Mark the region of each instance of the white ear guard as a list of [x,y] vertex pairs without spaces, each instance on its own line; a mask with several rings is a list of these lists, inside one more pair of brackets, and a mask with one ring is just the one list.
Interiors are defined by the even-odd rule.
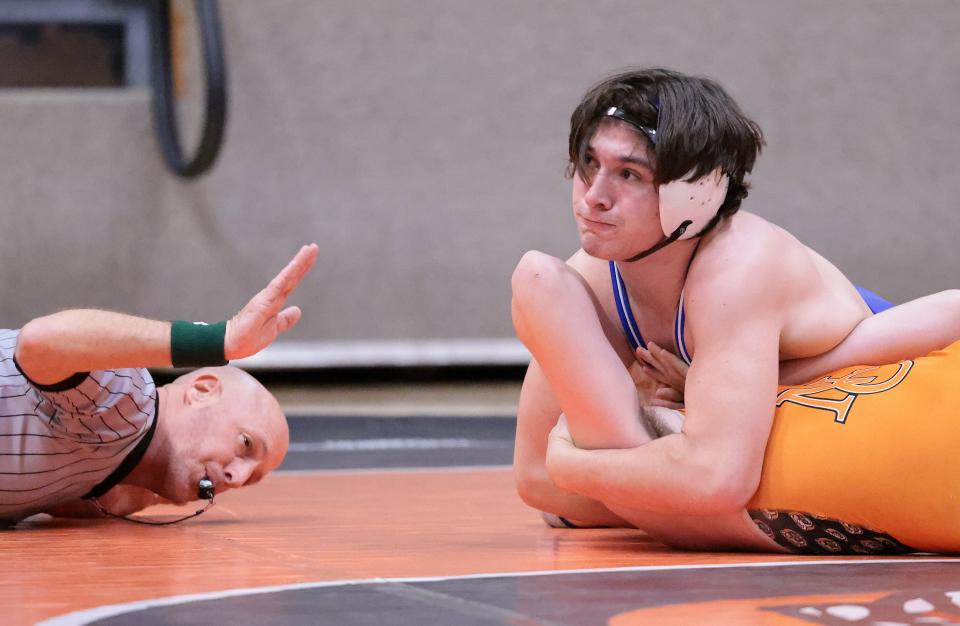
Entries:
[[698,234],[714,217],[725,200],[729,183],[728,177],[718,168],[700,178],[689,182],[683,179],[674,180],[659,187],[659,212],[661,224],[665,236],[669,237],[686,222],[690,222],[676,239],[688,239]]
[[[688,175],[659,187],[659,211],[663,234],[671,241],[690,238],[696,236],[716,214],[726,198],[729,182],[728,177],[719,168],[694,181],[687,182]],[[604,115],[622,120],[640,130],[655,147],[657,141],[657,129],[646,126],[618,107],[610,107],[604,111]]]

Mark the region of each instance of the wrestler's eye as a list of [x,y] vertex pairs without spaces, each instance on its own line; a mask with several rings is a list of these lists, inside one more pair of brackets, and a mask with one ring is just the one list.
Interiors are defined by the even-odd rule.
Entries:
[[628,169],[624,169],[621,173],[621,178],[631,181],[638,181],[642,180],[642,176],[638,173],[632,170]]

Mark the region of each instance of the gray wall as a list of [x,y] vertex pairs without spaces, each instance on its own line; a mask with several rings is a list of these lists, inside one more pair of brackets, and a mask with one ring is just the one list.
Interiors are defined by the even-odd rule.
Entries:
[[[297,299],[307,315],[290,340],[509,338],[509,274],[524,249],[537,248],[565,257],[577,246],[564,170],[567,117],[586,87],[608,72],[630,65],[662,65],[718,78],[764,128],[769,144],[754,173],[754,190],[745,206],[792,231],[858,281],[898,301],[958,285],[960,218],[960,140],[960,4],[954,0],[898,1],[677,1],[599,0],[585,4],[550,0],[354,0],[350,2],[225,0],[221,3],[230,63],[231,109],[225,149],[214,173],[199,181],[183,184],[166,173],[155,149],[147,91],[0,91],[0,210],[6,221],[0,251],[0,320],[9,327],[59,307],[96,305],[161,317],[221,318],[236,309],[278,269],[301,242],[318,241],[321,261]],[[188,127],[195,128],[196,77],[187,83]]]

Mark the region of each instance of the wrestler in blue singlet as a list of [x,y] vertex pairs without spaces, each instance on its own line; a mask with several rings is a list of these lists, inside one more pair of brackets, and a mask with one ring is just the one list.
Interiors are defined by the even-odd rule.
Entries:
[[[614,261],[609,261],[609,266],[614,298],[621,323],[628,341],[634,351],[639,347],[647,347],[631,309],[625,284]],[[684,295],[682,290],[674,323],[674,338],[677,355],[690,366],[692,360],[685,345],[684,334],[685,324]],[[894,305],[873,292],[857,285],[856,288],[872,312],[875,314],[890,308]]]
[[[628,341],[634,351],[639,347],[647,347],[635,318],[632,312],[625,284],[614,261],[609,261],[609,266],[614,298],[617,307],[618,315]],[[683,290],[681,291],[674,327],[674,340],[678,356],[689,365],[693,362],[686,348],[684,337],[685,319]],[[871,291],[861,287],[855,286],[870,309],[875,314],[890,308],[894,305]],[[557,520],[569,529],[579,527],[562,516],[557,516]]]

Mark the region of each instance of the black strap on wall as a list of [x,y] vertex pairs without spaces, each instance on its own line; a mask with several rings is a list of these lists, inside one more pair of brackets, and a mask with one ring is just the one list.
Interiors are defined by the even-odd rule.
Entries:
[[170,5],[172,0],[152,0],[151,54],[153,103],[155,127],[163,156],[170,169],[180,177],[193,179],[209,170],[219,154],[223,139],[227,105],[225,57],[216,0],[194,0],[201,38],[206,84],[206,93],[202,132],[195,155],[188,159],[184,156],[178,127],[175,98],[173,92]]

